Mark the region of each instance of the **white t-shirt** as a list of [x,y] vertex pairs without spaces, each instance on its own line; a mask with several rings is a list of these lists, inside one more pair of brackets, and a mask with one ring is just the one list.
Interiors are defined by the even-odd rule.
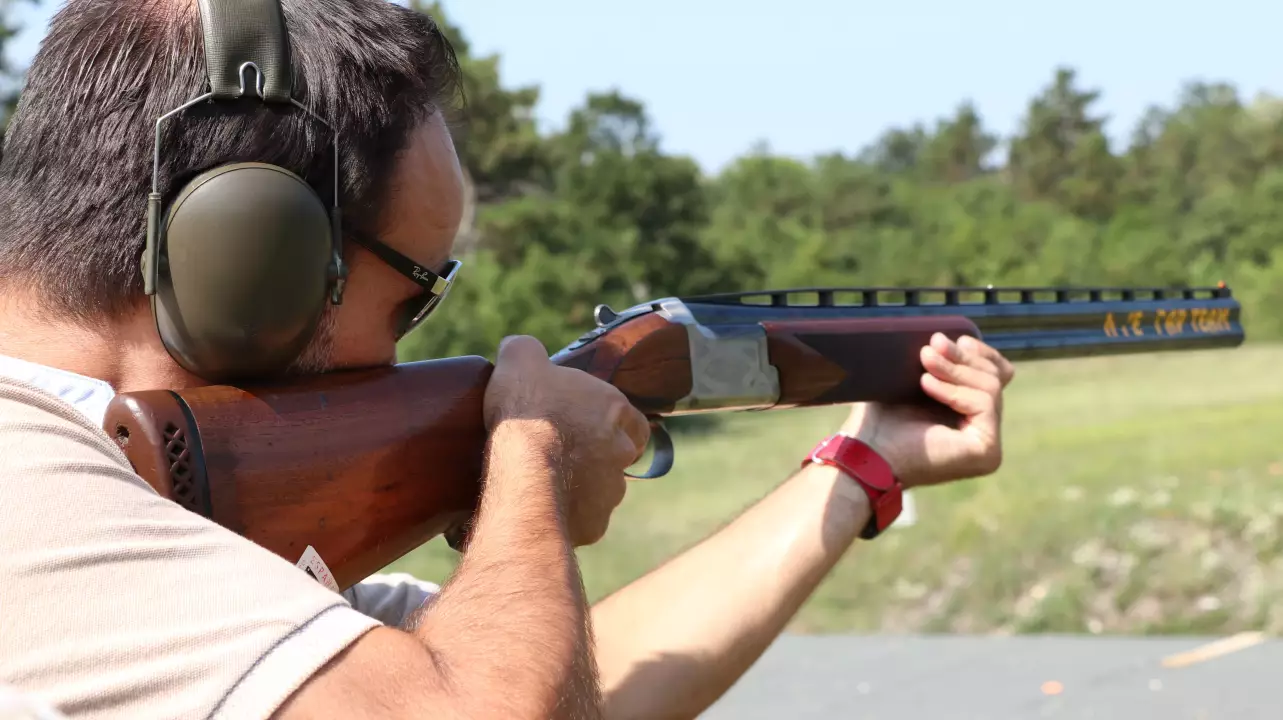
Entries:
[[[54,395],[80,411],[97,427],[101,427],[107,406],[116,393],[114,389],[104,381],[11,357],[0,355],[0,376],[21,381]],[[357,610],[378,620],[385,625],[398,626],[413,612],[439,592],[439,585],[421,580],[405,573],[375,574],[343,592],[343,596]]]

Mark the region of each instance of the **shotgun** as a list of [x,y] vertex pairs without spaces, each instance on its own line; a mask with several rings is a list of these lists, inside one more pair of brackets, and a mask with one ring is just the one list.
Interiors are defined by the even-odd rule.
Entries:
[[[485,435],[481,404],[492,366],[485,357],[464,356],[326,373],[272,384],[161,389],[119,394],[110,404],[103,424],[141,477],[163,495],[293,562],[313,551],[325,560],[337,587],[344,590],[440,534],[458,551],[479,497]],[[556,364],[578,368],[618,387],[652,422],[652,464],[641,477],[662,477],[673,465],[673,444],[661,420],[685,414],[813,407],[867,401],[922,404],[944,409],[921,390],[919,353],[934,332],[980,337],[1013,361],[1237,347],[1245,340],[1238,303],[1224,284],[1205,288],[809,288],[660,299],[617,312],[603,305],[594,312],[597,326],[551,357]]]

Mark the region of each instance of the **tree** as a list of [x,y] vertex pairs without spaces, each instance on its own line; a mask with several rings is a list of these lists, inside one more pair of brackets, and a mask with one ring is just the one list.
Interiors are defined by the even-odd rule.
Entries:
[[953,117],[939,121],[935,133],[927,141],[921,153],[920,159],[925,179],[950,183],[965,182],[986,173],[986,163],[998,144],[998,137],[984,130],[982,120],[972,102],[965,102],[958,106]]
[[1077,90],[1075,70],[1058,67],[1052,84],[1030,103],[1020,134],[1011,141],[1007,172],[1022,198],[1033,201],[1051,200],[1073,213],[1098,220],[1107,218],[1113,212],[1116,186],[1121,170],[1120,162],[1112,154],[1103,127],[1107,118],[1088,114],[1089,107],[1099,99],[1099,91]]

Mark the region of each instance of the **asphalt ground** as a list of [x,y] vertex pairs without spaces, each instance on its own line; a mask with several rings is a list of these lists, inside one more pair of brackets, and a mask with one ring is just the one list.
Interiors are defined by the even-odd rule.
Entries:
[[1084,720],[1193,720],[1258,719],[1283,720],[1283,643],[1250,633],[1225,638],[1203,637],[1122,638],[1063,636],[976,637],[962,636],[782,636],[732,690],[700,718],[707,720],[731,720],[839,718],[857,720],[1034,720],[1045,718]]

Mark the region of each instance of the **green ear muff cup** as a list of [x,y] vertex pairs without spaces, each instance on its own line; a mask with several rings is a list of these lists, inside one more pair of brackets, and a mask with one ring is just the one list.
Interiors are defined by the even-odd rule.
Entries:
[[239,378],[258,378],[278,373],[301,353],[314,334],[328,299],[327,270],[332,254],[330,210],[301,178],[277,166],[258,163],[238,163],[217,168],[195,178],[177,195],[164,220],[157,291],[152,300],[157,329],[172,357],[184,368],[208,381],[221,382]]

